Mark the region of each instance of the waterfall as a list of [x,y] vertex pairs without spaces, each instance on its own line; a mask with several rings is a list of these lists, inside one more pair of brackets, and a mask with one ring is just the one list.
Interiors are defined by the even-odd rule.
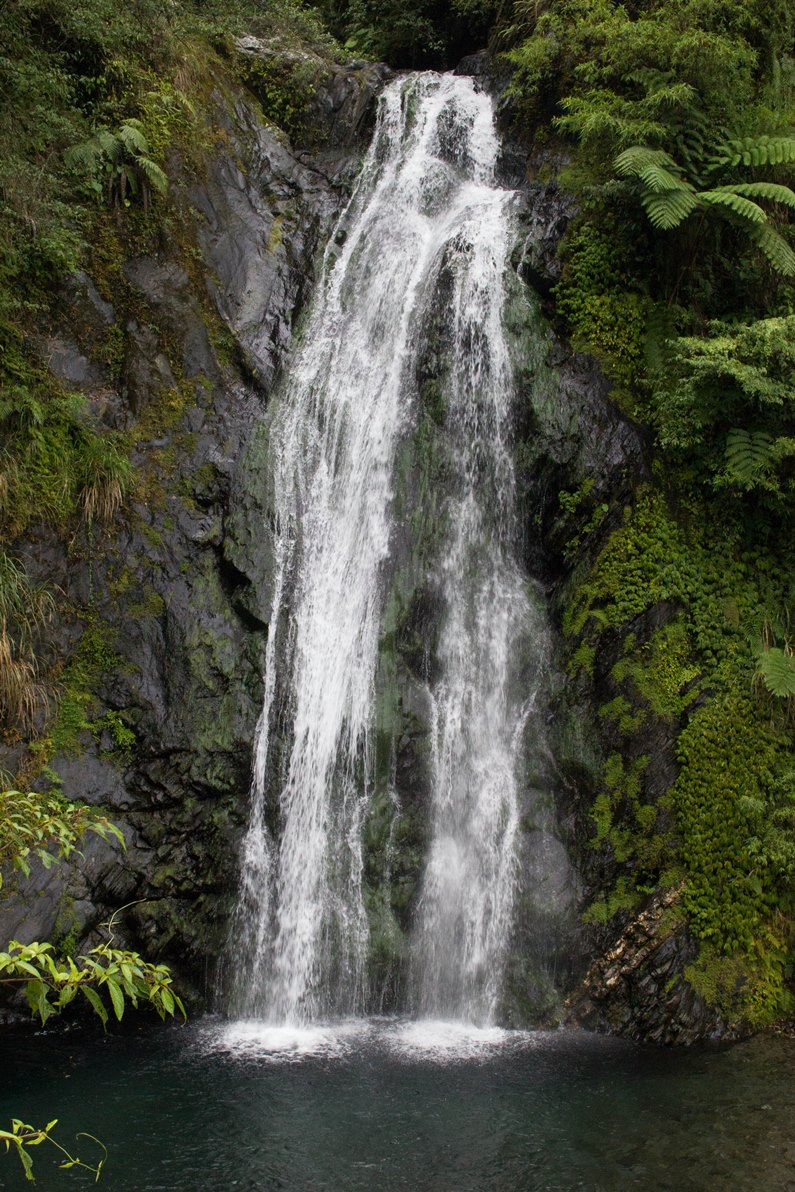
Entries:
[[430,848],[413,941],[412,977],[416,1010],[489,1022],[495,1015],[512,914],[523,724],[529,704],[518,672],[523,640],[537,631],[526,581],[514,561],[515,495],[509,444],[511,372],[502,323],[513,194],[495,185],[497,146],[491,101],[467,78],[427,73],[393,81],[381,97],[376,129],[355,190],[327,251],[318,295],[269,413],[274,575],[263,707],[256,738],[251,818],[244,844],[240,896],[233,931],[237,979],[236,1014],[298,1025],[366,1009],[367,918],[363,896],[362,824],[373,788],[374,687],[392,534],[393,480],[397,448],[416,418],[416,354],[423,319],[443,274],[453,280],[446,327],[453,349],[445,387],[452,476],[444,501],[448,528],[435,579],[444,611],[436,678],[431,684],[434,787]]
[[[438,679],[431,685],[433,774],[430,842],[412,957],[415,1008],[421,1016],[462,1019],[483,1026],[495,1022],[513,916],[520,800],[523,783],[524,727],[533,709],[542,670],[538,662],[548,655],[545,622],[516,560],[518,537],[514,467],[509,443],[512,420],[513,372],[503,322],[511,227],[509,193],[485,188],[464,214],[444,256],[450,297],[441,322],[450,357],[443,391],[449,480],[439,519],[447,529],[435,580],[443,611],[437,661]],[[521,664],[529,643],[535,664],[534,672]]]

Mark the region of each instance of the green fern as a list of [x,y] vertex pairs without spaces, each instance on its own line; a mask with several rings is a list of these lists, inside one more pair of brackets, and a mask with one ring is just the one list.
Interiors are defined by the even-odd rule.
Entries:
[[637,179],[642,186],[641,201],[653,226],[665,230],[675,227],[683,221],[698,205],[693,186],[681,176],[678,166],[668,154],[662,150],[641,146],[633,146],[620,154],[615,160],[615,168],[620,177]]
[[717,146],[709,164],[711,171],[727,167],[734,168],[740,165],[754,167],[795,163],[795,138],[777,136],[762,135],[728,139]]
[[[614,158],[614,167],[619,177],[635,180],[640,188],[640,201],[653,227],[664,232],[676,228],[697,210],[710,210],[743,227],[761,250],[775,270],[785,276],[795,276],[795,251],[770,224],[767,212],[755,199],[776,203],[795,211],[795,192],[785,185],[767,181],[735,182],[707,189],[697,189],[670,154],[660,149],[635,144]],[[756,138],[756,159],[762,165],[765,152],[770,159],[783,160],[789,139]],[[712,159],[711,169],[731,163],[717,156]],[[750,165],[755,163],[750,147],[748,153]],[[691,169],[690,174],[698,181],[700,176]],[[795,161],[795,138],[791,144]]]
[[616,171],[621,177],[638,178],[649,191],[660,193],[673,189],[693,190],[691,186],[682,179],[679,168],[669,154],[662,150],[638,145],[629,148],[617,156],[614,163]]
[[641,202],[653,227],[662,230],[671,230],[683,222],[698,206],[698,201],[695,195],[684,190],[672,190],[664,194],[658,195],[641,195]]
[[757,670],[755,678],[761,681],[768,692],[775,697],[785,699],[795,697],[795,658],[786,648],[770,647],[761,651],[757,656]]
[[775,460],[774,441],[771,435],[763,431],[749,431],[742,429],[734,429],[727,434],[725,453],[727,476],[747,490],[755,488],[770,475]]
[[783,237],[767,222],[750,229],[751,236],[775,270],[784,276],[790,277],[795,276],[795,252]]
[[765,212],[760,206],[749,199],[737,193],[734,186],[725,186],[698,193],[697,202],[726,209],[742,220],[754,224],[760,224],[767,222],[767,216]]
[[780,203],[795,210],[795,192],[787,186],[763,181],[754,182],[733,184],[731,188],[736,194],[751,198],[761,198],[773,202]]
[[146,210],[150,189],[162,194],[167,190],[168,180],[164,172],[150,156],[151,150],[142,122],[136,119],[128,119],[115,133],[106,127],[99,128],[92,138],[67,150],[64,155],[65,165],[88,176],[88,187],[100,196],[103,190],[97,174],[105,173],[108,198],[112,202],[128,203],[128,194],[134,197],[140,196]]

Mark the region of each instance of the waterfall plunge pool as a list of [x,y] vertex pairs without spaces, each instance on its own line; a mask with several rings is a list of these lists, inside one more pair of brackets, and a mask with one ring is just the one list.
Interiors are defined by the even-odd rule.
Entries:
[[[88,1130],[103,1140],[111,1153],[99,1187],[112,1192],[429,1192],[616,1192],[631,1188],[652,1192],[790,1192],[795,1186],[795,1041],[764,1036],[730,1048],[661,1050],[574,1031],[536,1032],[470,1031],[455,1024],[372,1020],[275,1035],[261,1024],[203,1021],[183,1028],[145,1029],[104,1037],[93,1031],[6,1032],[0,1046],[0,1111],[3,1124],[13,1115],[38,1125],[58,1116],[60,1136],[67,1145],[77,1130]],[[34,1151],[37,1187],[45,1192],[90,1186],[93,1178],[85,1172],[60,1172],[45,1146]],[[0,1157],[0,1188],[28,1189],[15,1157]],[[78,1151],[89,1162],[93,1157],[87,1143]]]

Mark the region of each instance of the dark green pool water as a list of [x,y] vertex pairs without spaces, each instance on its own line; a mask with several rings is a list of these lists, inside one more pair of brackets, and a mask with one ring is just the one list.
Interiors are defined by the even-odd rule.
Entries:
[[[92,1033],[7,1034],[0,1045],[0,1111],[4,1123],[14,1114],[37,1124],[58,1116],[63,1140],[80,1128],[104,1140],[111,1153],[101,1185],[109,1192],[260,1190],[294,1192],[570,1192],[746,1190],[765,1192],[795,1189],[795,1043],[766,1037],[724,1050],[660,1051],[573,1032],[463,1037],[454,1032],[387,1024],[354,1024],[344,1031],[294,1040],[260,1038],[254,1030],[222,1034],[222,1027],[205,1024],[102,1038]],[[86,1173],[58,1172],[43,1147],[36,1154],[37,1188],[44,1190],[91,1186]],[[0,1187],[28,1188],[14,1159],[0,1156]]]

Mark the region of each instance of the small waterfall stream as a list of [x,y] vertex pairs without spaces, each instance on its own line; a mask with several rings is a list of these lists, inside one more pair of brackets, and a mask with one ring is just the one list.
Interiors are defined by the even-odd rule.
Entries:
[[513,195],[494,182],[498,150],[491,100],[467,78],[427,73],[393,81],[382,94],[375,133],[354,194],[326,253],[322,283],[270,414],[274,578],[263,709],[257,733],[251,818],[244,846],[240,895],[234,928],[237,982],[232,1009],[238,1016],[297,1026],[367,1010],[368,924],[363,895],[362,826],[373,788],[374,689],[392,534],[393,475],[398,447],[417,415],[413,376],[420,326],[443,272],[453,279],[446,333],[453,347],[444,393],[451,451],[450,485],[442,500],[447,530],[434,581],[443,611],[436,671],[431,687],[433,788],[430,846],[412,943],[411,996],[415,1013],[489,1024],[496,1014],[513,910],[524,724],[536,686],[517,662],[534,642],[537,672],[544,638],[515,557],[515,484],[508,442],[512,394],[511,366],[502,326]]

